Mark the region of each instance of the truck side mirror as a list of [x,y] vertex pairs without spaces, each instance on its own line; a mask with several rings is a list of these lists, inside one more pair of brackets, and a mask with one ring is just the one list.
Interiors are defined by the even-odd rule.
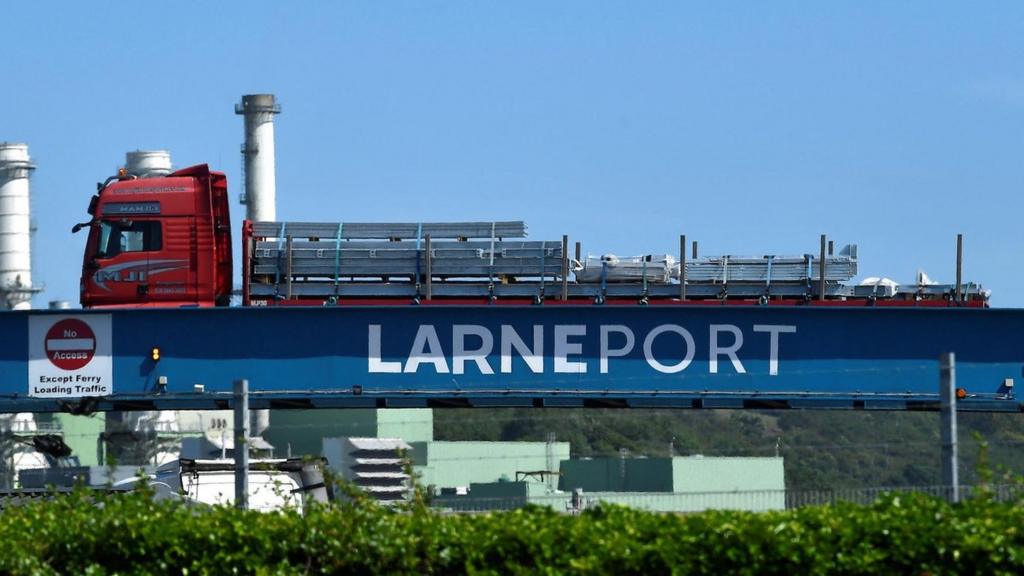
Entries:
[[78,233],[80,230],[93,224],[93,220],[88,222],[84,222],[75,224],[72,229],[72,233]]

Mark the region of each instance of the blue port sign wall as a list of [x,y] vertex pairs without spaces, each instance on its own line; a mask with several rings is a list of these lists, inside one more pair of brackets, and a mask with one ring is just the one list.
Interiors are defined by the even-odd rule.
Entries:
[[301,308],[151,309],[67,312],[8,312],[0,315],[6,345],[0,353],[0,411],[228,408],[233,380],[248,378],[254,408],[465,406],[610,406],[614,407],[935,409],[938,405],[938,357],[949,351],[957,356],[957,385],[965,390],[961,410],[1020,410],[1012,385],[1024,378],[1024,310],[935,308],[667,306],[426,306]]

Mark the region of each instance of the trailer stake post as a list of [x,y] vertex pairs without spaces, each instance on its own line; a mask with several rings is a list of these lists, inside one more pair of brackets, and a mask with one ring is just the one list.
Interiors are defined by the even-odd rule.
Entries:
[[822,234],[820,238],[819,277],[819,301],[825,301],[826,285],[826,254],[827,242],[826,235]]
[[568,235],[563,235],[562,240],[562,253],[561,276],[561,290],[560,301],[567,301],[568,293]]
[[292,300],[292,294],[293,264],[293,237],[289,234],[286,239],[287,260],[286,295],[286,300]]
[[961,303],[963,295],[962,292],[962,260],[963,238],[963,234],[957,234],[956,255],[956,277],[955,298],[957,303]]
[[679,268],[680,299],[684,301],[687,299],[686,290],[686,236],[681,234],[680,238],[679,253],[680,257]]

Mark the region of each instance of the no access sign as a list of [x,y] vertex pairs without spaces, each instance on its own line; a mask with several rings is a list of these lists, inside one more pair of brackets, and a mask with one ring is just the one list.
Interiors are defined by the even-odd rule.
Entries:
[[95,355],[96,345],[95,334],[89,325],[81,320],[73,318],[57,321],[46,333],[44,346],[47,357],[55,367],[68,371],[77,370],[88,365]]
[[112,346],[111,319],[110,315],[87,315],[77,316],[55,315],[41,315],[29,317],[29,384],[28,395],[35,397],[58,398],[110,395],[113,391],[111,350]]

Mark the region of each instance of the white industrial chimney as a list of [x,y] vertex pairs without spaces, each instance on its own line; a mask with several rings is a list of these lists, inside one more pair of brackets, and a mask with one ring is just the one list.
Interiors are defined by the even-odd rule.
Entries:
[[39,289],[33,288],[31,276],[30,240],[31,231],[29,193],[29,177],[35,167],[31,162],[26,144],[14,143],[0,143],[0,309],[22,310],[31,308],[31,296]]
[[171,173],[172,169],[170,154],[167,150],[157,150],[147,151],[138,150],[126,153],[126,172],[139,178],[145,178],[165,176]]
[[245,175],[245,188],[241,200],[246,206],[246,218],[253,221],[274,221],[276,217],[276,183],[275,174],[274,115],[280,113],[280,108],[273,94],[243,95],[241,103],[235,105],[235,113],[244,116],[245,142],[242,147]]

